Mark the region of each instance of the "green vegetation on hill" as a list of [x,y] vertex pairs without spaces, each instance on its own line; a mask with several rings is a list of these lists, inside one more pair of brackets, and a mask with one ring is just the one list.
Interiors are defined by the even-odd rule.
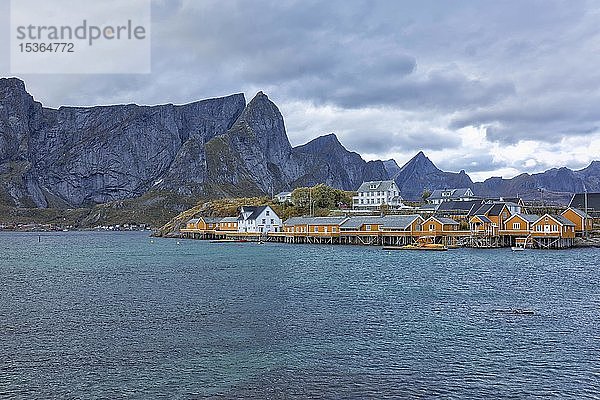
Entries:
[[179,214],[159,229],[156,236],[167,236],[181,229],[188,220],[200,216],[217,217],[236,216],[241,206],[251,206],[270,205],[283,220],[296,216],[309,215],[311,202],[313,206],[313,215],[320,216],[328,215],[330,210],[342,207],[350,207],[353,193],[331,188],[322,184],[309,188],[297,188],[292,193],[292,203],[280,203],[267,197],[235,198],[227,198],[203,202]]

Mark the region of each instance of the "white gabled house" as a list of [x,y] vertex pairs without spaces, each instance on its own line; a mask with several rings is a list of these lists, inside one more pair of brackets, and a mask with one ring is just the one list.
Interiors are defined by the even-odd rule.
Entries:
[[292,203],[292,192],[287,191],[283,191],[275,195],[274,199],[281,203],[288,202]]
[[466,201],[477,200],[477,196],[474,195],[473,191],[469,188],[460,188],[456,189],[435,189],[427,199],[430,204],[440,204],[444,202],[453,201]]
[[378,209],[383,205],[387,205],[394,208],[398,208],[403,207],[402,199],[400,195],[400,192],[396,184],[393,180],[388,180],[386,181],[373,181],[363,182],[357,191],[357,196],[353,196],[353,208],[358,209]]
[[282,231],[282,221],[281,219],[270,206],[242,206],[238,218],[238,232],[245,233],[257,233],[280,232]]

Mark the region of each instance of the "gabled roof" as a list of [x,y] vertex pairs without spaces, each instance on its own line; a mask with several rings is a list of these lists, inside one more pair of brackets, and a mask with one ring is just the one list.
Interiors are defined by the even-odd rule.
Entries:
[[381,218],[381,222],[384,229],[390,229],[394,228],[401,229],[405,229],[409,227],[413,224],[415,220],[419,219],[423,220],[421,216],[414,214],[412,215],[388,215]]
[[443,217],[432,216],[425,221],[426,222],[431,219],[435,219],[436,220],[442,224],[447,225],[451,224],[452,225],[459,225],[459,223],[452,219]]
[[456,201],[450,201],[442,202],[437,209],[438,212],[443,212],[447,211],[448,212],[461,213],[472,214],[472,211],[477,209],[483,204],[483,200]]
[[379,216],[359,216],[355,217],[351,217],[347,220],[341,224],[341,228],[350,229],[357,229],[366,224],[375,225],[382,223],[383,218]]
[[[443,199],[445,198],[454,199],[466,197],[472,197],[472,194],[467,195],[468,192],[472,193],[472,190],[469,188],[457,188],[455,189],[437,189],[432,192],[428,199]],[[445,196],[442,194],[447,194]]]
[[476,215],[486,215],[499,216],[504,208],[506,207],[505,203],[487,203],[489,204],[484,204],[478,209],[473,213]]
[[[238,218],[238,220],[253,220],[257,219],[260,214],[267,208],[271,208],[268,206],[242,206],[240,210],[240,214]],[[247,212],[248,212],[252,213],[245,219],[243,214]]]
[[[588,211],[593,210],[600,211],[600,193],[587,193],[587,201]],[[568,207],[575,208],[582,210],[585,210],[585,193],[578,193],[573,196],[570,203]]]
[[580,217],[583,218],[593,218],[588,214],[587,214],[583,211],[579,209],[572,207],[570,207],[562,213],[563,215],[566,211],[571,210]]
[[186,222],[189,224],[195,224],[199,222],[200,220],[200,218],[192,218],[194,219],[190,219],[190,220]]
[[484,215],[475,215],[471,218],[477,218],[483,222],[486,223],[490,223],[492,222],[489,218]]
[[519,217],[523,220],[529,223],[533,223],[540,219],[540,216],[535,214],[524,214],[516,213],[518,214],[514,214],[508,218],[505,222],[506,223],[515,217]]
[[548,217],[563,225],[572,226],[576,226],[573,222],[569,220],[565,217],[561,215],[553,215],[545,214],[541,216],[534,222],[536,223],[542,220],[543,218]]
[[575,223],[574,223],[565,217],[561,215],[557,215],[559,216],[552,216],[556,219],[561,223],[564,225],[571,226],[576,226]]
[[[363,182],[357,190],[358,192],[381,191],[387,191],[391,189],[392,185],[396,183],[392,180],[386,180],[384,181],[371,181]],[[375,188],[371,189],[371,185],[376,185]]]

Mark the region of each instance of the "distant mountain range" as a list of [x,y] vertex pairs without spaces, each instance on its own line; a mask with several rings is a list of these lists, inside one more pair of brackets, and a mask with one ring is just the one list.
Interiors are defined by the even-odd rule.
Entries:
[[527,199],[540,198],[540,187],[550,196],[563,201],[572,193],[583,191],[584,183],[589,191],[600,191],[600,162],[594,162],[584,170],[574,171],[567,168],[554,169],[538,174],[523,174],[511,179],[491,178],[475,184],[463,170],[458,173],[440,171],[421,151],[401,168],[394,160],[366,162],[358,153],[348,151],[333,134],[319,137],[302,146],[292,147],[287,136],[283,118],[276,105],[260,91],[247,105],[243,93],[176,106],[171,104],[155,106],[121,105],[85,108],[75,107],[45,108],[27,92],[21,79],[0,79],[0,204],[13,207],[59,208],[80,207],[137,197],[154,192],[169,192],[177,195],[204,198],[261,195],[322,183],[345,190],[355,190],[365,180],[395,179],[404,198],[417,200],[425,189],[469,187],[477,194],[491,197],[520,195]]

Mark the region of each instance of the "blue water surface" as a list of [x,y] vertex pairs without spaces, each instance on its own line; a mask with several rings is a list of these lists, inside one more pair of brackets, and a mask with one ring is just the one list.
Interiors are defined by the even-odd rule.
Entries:
[[[376,247],[238,243],[216,244],[200,241],[150,238],[145,232],[121,233],[70,232],[49,234],[0,233],[0,398],[128,398],[132,399],[255,398],[471,398],[475,399],[526,398],[600,398],[600,250],[528,251],[456,249],[445,252],[388,252]],[[517,313],[513,310],[531,310],[533,314]]]

